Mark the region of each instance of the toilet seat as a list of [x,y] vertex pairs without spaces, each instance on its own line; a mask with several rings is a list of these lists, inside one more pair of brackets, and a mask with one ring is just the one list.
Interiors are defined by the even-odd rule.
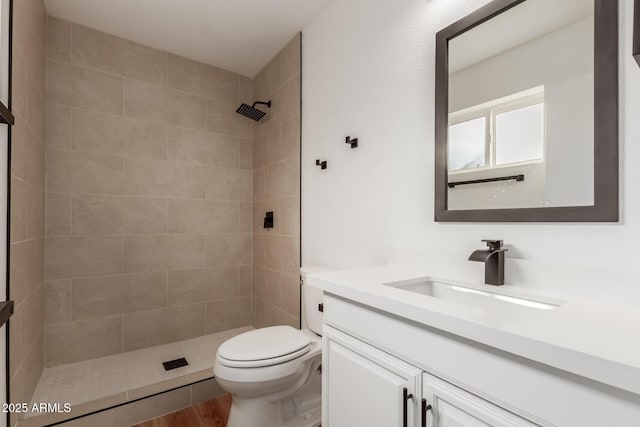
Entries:
[[311,343],[309,338],[302,332],[289,326],[276,326],[258,329],[241,334],[226,341],[219,348],[217,354],[217,361],[223,366],[239,368],[260,368],[285,363],[298,358],[310,351]]

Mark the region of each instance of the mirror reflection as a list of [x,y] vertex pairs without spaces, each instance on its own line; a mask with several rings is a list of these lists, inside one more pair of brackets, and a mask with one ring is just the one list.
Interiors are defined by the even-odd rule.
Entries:
[[594,205],[594,0],[527,0],[522,3],[449,40],[449,85],[447,143],[448,209],[455,210],[589,206]]

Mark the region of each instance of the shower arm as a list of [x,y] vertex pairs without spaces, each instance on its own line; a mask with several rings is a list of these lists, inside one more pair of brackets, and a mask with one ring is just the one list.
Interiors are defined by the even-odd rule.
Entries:
[[262,105],[266,105],[269,109],[271,106],[271,101],[265,102],[256,101],[255,103],[254,101],[252,108],[256,108],[254,107],[259,104]]

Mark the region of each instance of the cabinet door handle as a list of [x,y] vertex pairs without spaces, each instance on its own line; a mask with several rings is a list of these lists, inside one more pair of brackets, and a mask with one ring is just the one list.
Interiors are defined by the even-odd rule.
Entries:
[[431,410],[432,406],[431,405],[427,403],[427,400],[423,398],[422,401],[422,420],[421,427],[427,427],[427,412]]
[[403,427],[407,427],[408,425],[408,400],[413,398],[413,394],[409,394],[407,387],[403,388]]

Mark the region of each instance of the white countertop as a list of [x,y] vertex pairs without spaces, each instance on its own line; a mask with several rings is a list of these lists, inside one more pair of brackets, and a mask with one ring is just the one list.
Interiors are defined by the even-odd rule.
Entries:
[[[383,266],[308,275],[306,283],[323,289],[327,293],[360,303],[413,321],[566,371],[635,393],[640,395],[640,309],[625,306],[573,299],[552,310],[533,310],[529,309],[508,313],[496,313],[474,306],[451,302],[401,289],[382,285],[386,283],[429,277],[429,272],[390,266]],[[547,301],[550,298],[529,293],[524,295],[514,286],[495,287],[488,285],[482,285],[486,291]]]

